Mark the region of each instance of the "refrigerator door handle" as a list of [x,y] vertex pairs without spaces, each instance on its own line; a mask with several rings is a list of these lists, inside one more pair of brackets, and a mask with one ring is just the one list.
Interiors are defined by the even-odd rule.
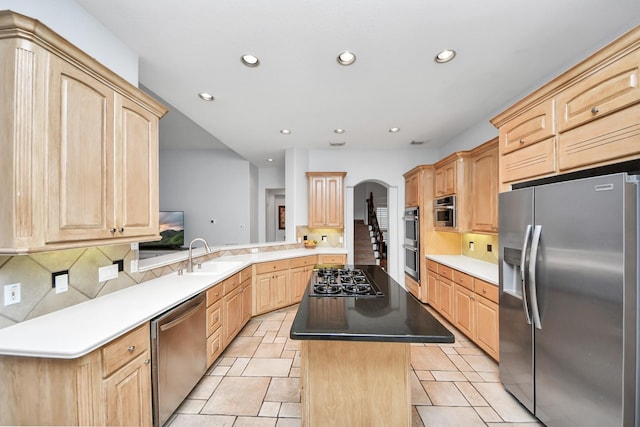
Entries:
[[540,316],[539,312],[537,294],[536,290],[537,286],[536,281],[536,272],[537,256],[542,229],[542,225],[536,225],[534,228],[531,246],[531,251],[529,267],[530,288],[530,298],[533,318],[534,324],[537,329],[542,329]]
[[532,228],[532,224],[528,224],[526,229],[524,237],[524,241],[521,254],[521,262],[520,266],[521,278],[522,295],[523,301],[523,308],[525,315],[525,319],[527,324],[531,325],[531,319],[529,305],[526,293],[525,278],[526,280],[526,271],[525,267],[526,259],[526,253],[531,233]]

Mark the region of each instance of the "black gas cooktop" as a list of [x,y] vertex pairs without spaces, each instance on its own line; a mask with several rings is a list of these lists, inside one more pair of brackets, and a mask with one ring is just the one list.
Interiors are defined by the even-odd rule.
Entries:
[[330,266],[316,265],[311,279],[312,283],[309,295],[315,297],[368,297],[370,298],[383,297],[384,295],[371,279],[369,279],[363,270],[346,266]]

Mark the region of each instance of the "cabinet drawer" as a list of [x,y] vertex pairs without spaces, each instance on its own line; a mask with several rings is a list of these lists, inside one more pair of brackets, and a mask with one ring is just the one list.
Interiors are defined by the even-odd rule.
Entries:
[[326,255],[319,255],[318,258],[318,263],[321,264],[344,264],[345,262],[345,255],[330,255],[324,254]]
[[312,266],[316,264],[317,262],[317,256],[304,256],[306,257],[293,258],[290,262],[290,266],[291,268],[295,268],[307,266]]
[[222,283],[223,287],[223,295],[226,295],[232,291],[239,286],[241,282],[240,279],[240,273],[236,273],[223,281]]
[[426,264],[427,262],[427,269],[436,273],[438,272],[438,263],[432,260],[428,259],[427,258]]
[[498,295],[499,291],[497,286],[483,281],[479,279],[475,279],[475,293],[488,299],[496,303],[500,302],[499,301],[499,297]]
[[418,282],[417,282],[409,276],[405,274],[405,285],[408,291],[412,294],[419,300],[421,295],[420,290],[420,286]]
[[252,269],[251,267],[247,267],[239,273],[240,275],[240,282],[242,283],[252,278]]
[[556,168],[556,157],[555,136],[546,140],[526,147],[503,156],[499,159],[500,175],[500,182],[505,183],[521,180],[527,178],[543,175],[555,172]]
[[256,264],[255,270],[256,274],[260,274],[267,273],[275,271],[285,270],[289,268],[290,260],[281,260],[279,261],[269,262]]
[[638,50],[608,66],[603,68],[562,92],[558,96],[558,111],[557,120],[559,133],[564,131],[599,118],[626,107],[634,103],[640,102],[640,87],[638,83],[640,79],[640,50]]
[[444,265],[440,264],[438,264],[438,274],[450,280],[453,280],[453,269]]
[[500,127],[499,133],[500,145],[500,153],[503,155],[536,143],[555,135],[554,122],[554,100],[548,100],[517,117]]
[[211,366],[222,352],[223,348],[222,346],[221,333],[221,328],[218,328],[213,334],[208,337],[206,345],[207,347],[207,367]]
[[453,270],[453,280],[458,284],[472,291],[474,290],[474,279],[473,277],[466,274],[457,270]]
[[212,287],[207,290],[206,294],[207,306],[211,305],[217,301],[221,300],[222,296],[223,285],[224,284],[220,283]]
[[135,357],[149,349],[150,334],[149,323],[145,324],[121,337],[116,339],[109,344],[103,347],[102,351],[103,371],[103,376],[106,377],[135,358]]
[[562,172],[578,168],[591,167],[602,164],[620,161],[627,159],[636,158],[640,156],[640,112],[640,103],[612,114],[605,120],[594,121],[563,133],[558,136],[558,146],[559,168]]
[[209,336],[217,329],[221,326],[222,322],[222,301],[218,300],[217,302],[207,308],[206,314],[207,322],[207,336]]

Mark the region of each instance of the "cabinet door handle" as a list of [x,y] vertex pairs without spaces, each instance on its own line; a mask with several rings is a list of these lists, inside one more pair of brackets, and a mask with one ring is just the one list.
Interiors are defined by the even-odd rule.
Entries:
[[149,364],[150,363],[150,359],[146,359],[142,362],[145,364]]
[[125,232],[124,231],[124,229],[125,228],[122,227],[118,228],[118,232],[121,233]]
[[591,110],[592,114],[597,114],[599,112],[599,108],[596,106],[594,106]]
[[110,228],[109,231],[110,233],[114,233],[116,232],[116,228]]
[[133,352],[135,350],[135,346],[133,344],[132,346],[130,346],[126,349],[130,352]]

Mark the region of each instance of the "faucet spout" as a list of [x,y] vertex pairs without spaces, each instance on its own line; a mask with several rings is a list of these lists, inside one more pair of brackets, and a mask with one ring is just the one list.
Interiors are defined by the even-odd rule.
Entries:
[[193,251],[192,253],[193,244],[198,241],[200,241],[205,244],[204,245],[208,254],[212,251],[211,250],[205,239],[201,238],[197,237],[199,238],[195,238],[190,242],[189,247],[189,251],[187,268],[187,272],[193,272]]

